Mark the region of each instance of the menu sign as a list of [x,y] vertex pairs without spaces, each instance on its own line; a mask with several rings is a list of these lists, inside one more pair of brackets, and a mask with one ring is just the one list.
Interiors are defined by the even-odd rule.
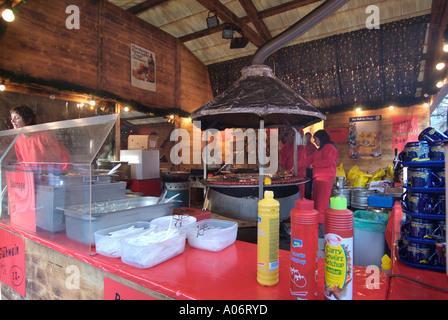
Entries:
[[18,293],[24,297],[26,296],[25,277],[25,239],[19,236],[0,228],[0,281],[6,285],[11,287]]

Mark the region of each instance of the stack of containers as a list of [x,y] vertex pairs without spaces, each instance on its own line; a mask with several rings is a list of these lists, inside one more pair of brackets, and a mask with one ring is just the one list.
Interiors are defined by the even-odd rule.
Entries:
[[429,127],[420,133],[418,142],[407,143],[399,158],[403,166],[408,168],[406,190],[402,195],[402,207],[406,217],[401,227],[401,238],[398,242],[398,256],[401,261],[411,266],[423,269],[445,272],[446,268],[446,229],[445,174],[445,158],[443,142],[448,140],[448,136],[433,128]]

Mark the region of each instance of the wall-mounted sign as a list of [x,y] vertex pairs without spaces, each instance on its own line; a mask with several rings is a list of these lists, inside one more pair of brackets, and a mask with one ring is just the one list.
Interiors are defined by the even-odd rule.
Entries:
[[381,132],[382,128],[381,115],[372,116],[352,117],[349,118],[349,155],[351,159],[368,158],[381,158],[381,150],[382,136]]
[[347,142],[347,128],[328,128],[324,129],[326,130],[330,137],[332,142],[338,143],[342,143]]
[[0,281],[6,285],[12,288],[23,297],[26,297],[25,274],[26,276],[25,267],[25,239],[17,235],[0,228]]
[[411,116],[401,116],[393,117],[392,120],[392,133],[415,133],[419,132],[418,127],[418,122],[419,116],[417,115],[413,115]]

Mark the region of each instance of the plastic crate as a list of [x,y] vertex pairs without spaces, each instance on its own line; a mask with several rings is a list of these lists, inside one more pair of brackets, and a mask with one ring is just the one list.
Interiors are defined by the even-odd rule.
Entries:
[[392,195],[380,194],[375,194],[373,195],[369,195],[368,198],[368,206],[371,207],[388,208],[392,208],[394,203],[394,198]]

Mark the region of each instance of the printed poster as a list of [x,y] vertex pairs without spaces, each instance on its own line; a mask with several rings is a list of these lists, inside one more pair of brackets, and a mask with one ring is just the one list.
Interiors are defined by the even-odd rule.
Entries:
[[136,45],[131,44],[131,85],[138,88],[151,91],[156,91],[156,57],[154,52],[148,50]]
[[15,172],[5,172],[5,175],[8,193],[8,204],[11,224],[21,227],[29,231],[36,232],[36,218],[35,197],[34,176],[33,172],[17,171]]
[[0,281],[6,285],[14,289],[19,294],[24,297],[26,296],[25,265],[25,239],[17,235],[0,228]]
[[381,132],[382,128],[382,116],[380,115],[372,116],[350,117],[349,122],[349,155],[351,159],[370,158],[381,158],[381,150],[382,136]]

